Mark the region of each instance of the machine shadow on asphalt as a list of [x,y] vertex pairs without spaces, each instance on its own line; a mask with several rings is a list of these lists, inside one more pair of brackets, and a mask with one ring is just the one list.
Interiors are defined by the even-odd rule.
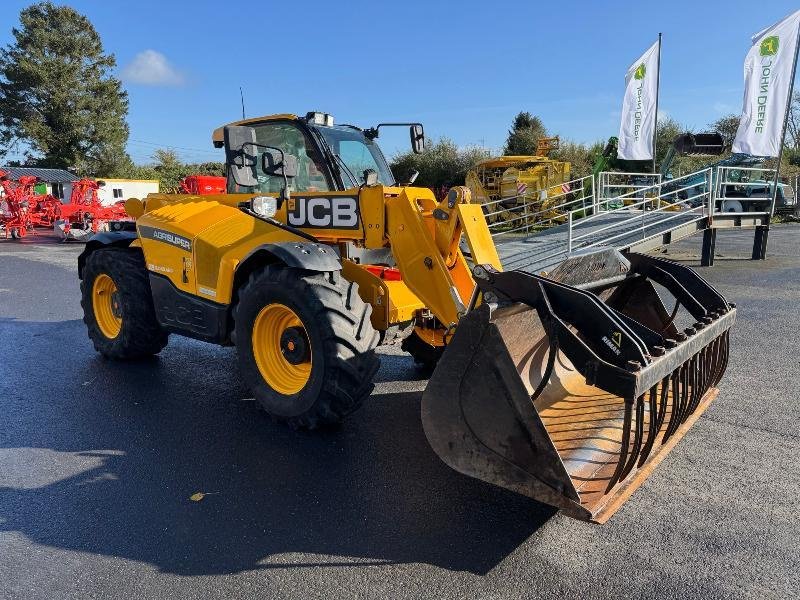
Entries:
[[[42,323],[6,320],[10,333],[25,339],[16,358],[20,363],[59,347],[69,349],[56,366],[33,386],[5,391],[15,420],[1,438],[3,456],[23,460],[42,452],[50,463],[37,487],[0,487],[0,531],[18,531],[38,544],[150,563],[163,572],[185,575],[210,575],[258,569],[309,566],[307,555],[299,565],[292,562],[291,553],[320,554],[320,566],[424,563],[452,570],[486,574],[555,514],[555,509],[452,471],[430,449],[420,424],[420,391],[374,395],[338,429],[313,433],[296,432],[265,417],[240,381],[231,350],[177,338],[158,358],[129,364],[107,361],[94,354],[79,320]],[[381,373],[409,372],[411,357],[384,355]],[[189,500],[198,490],[206,494],[200,503]]]

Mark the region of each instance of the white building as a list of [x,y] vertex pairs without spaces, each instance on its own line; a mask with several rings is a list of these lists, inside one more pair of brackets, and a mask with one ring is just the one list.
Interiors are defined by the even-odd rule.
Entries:
[[100,202],[104,205],[111,205],[121,200],[126,200],[133,197],[141,199],[152,193],[159,193],[159,180],[142,180],[120,179],[97,178],[97,181],[104,181],[105,185],[99,188],[98,195]]

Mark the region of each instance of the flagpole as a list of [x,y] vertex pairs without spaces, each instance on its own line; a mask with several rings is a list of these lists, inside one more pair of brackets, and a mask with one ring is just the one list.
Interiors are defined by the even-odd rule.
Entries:
[[785,139],[793,93],[798,56],[800,49],[800,27],[798,27],[798,31],[792,67],[791,77],[786,106],[780,141],[779,151],[773,184],[772,195],[770,209],[770,219],[774,214],[779,181],[779,177],[782,158],[785,143]]
[[660,92],[660,71],[661,53],[662,33],[659,31],[658,38],[658,47],[657,70],[657,82],[655,108],[655,117],[653,137],[653,147],[652,172],[656,174],[656,145],[657,137],[658,115],[658,104]]

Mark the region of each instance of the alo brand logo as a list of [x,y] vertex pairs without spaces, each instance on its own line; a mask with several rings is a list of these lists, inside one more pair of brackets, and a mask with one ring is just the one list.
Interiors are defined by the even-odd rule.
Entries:
[[636,69],[634,73],[634,79],[639,80],[643,80],[645,76],[646,72],[646,67],[644,63],[641,63]]
[[358,211],[357,198],[348,196],[310,197],[294,196],[287,202],[288,224],[295,227],[310,228],[353,229],[358,228]]
[[779,36],[771,36],[766,38],[761,42],[760,47],[760,55],[764,57],[776,55],[778,51],[779,45]]

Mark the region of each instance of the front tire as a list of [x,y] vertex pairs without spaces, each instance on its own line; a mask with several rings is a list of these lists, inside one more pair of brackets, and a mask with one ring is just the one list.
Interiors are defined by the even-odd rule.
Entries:
[[359,407],[374,387],[373,378],[380,364],[375,352],[380,337],[370,323],[371,307],[359,297],[357,284],[347,280],[338,272],[319,273],[276,265],[271,265],[253,273],[240,290],[234,314],[235,339],[242,376],[260,404],[271,416],[296,428],[312,429],[335,424]]
[[101,248],[91,253],[86,260],[81,283],[81,304],[84,314],[83,320],[95,349],[105,357],[119,360],[136,359],[155,355],[167,345],[168,335],[159,325],[156,318],[146,266],[141,252],[135,249],[121,248]]

